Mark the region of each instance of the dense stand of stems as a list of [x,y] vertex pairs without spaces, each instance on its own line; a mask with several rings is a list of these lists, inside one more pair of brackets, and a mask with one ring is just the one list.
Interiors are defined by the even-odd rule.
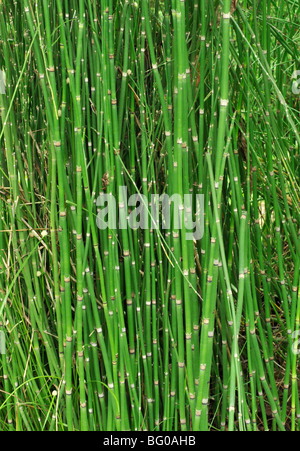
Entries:
[[[5,93],[0,75],[0,429],[12,431],[203,430],[300,430],[299,382],[300,292],[300,226],[299,95],[292,85],[298,61],[299,9],[294,2],[245,0],[236,1],[178,0],[50,0],[0,1],[0,70],[5,72]],[[172,198],[169,228],[153,217],[154,205],[160,211],[158,196]],[[191,239],[190,212],[194,223],[200,220],[204,235]],[[99,212],[108,197],[107,227],[99,227]],[[128,199],[135,195],[136,204],[128,206]],[[204,200],[199,211],[199,194]]]

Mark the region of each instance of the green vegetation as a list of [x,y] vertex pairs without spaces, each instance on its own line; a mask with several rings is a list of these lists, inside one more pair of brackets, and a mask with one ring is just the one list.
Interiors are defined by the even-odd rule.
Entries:
[[[91,431],[300,430],[299,388],[300,286],[299,274],[300,254],[300,159],[299,71],[300,3],[293,0],[68,0],[12,1],[0,0],[0,68],[5,74],[5,91],[0,97],[0,431]],[[133,227],[125,227],[127,219],[126,198],[139,193],[151,204],[152,195],[192,195],[184,211],[193,211],[194,221],[198,218],[197,195],[204,195],[204,235],[201,240],[187,240],[189,231],[184,213],[182,223],[172,220],[169,228],[140,228],[141,215],[136,215]],[[113,228],[113,210],[108,210],[108,228],[97,227],[100,194],[117,198],[119,228]]]

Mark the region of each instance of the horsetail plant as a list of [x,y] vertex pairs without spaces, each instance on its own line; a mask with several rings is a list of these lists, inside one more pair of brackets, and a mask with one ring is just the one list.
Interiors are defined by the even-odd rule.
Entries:
[[299,96],[295,88],[298,66],[299,11],[295,2],[244,0],[135,0],[52,0],[11,2],[4,0],[0,2],[0,417],[1,431],[219,431],[300,430],[299,381],[300,244],[299,235]]

